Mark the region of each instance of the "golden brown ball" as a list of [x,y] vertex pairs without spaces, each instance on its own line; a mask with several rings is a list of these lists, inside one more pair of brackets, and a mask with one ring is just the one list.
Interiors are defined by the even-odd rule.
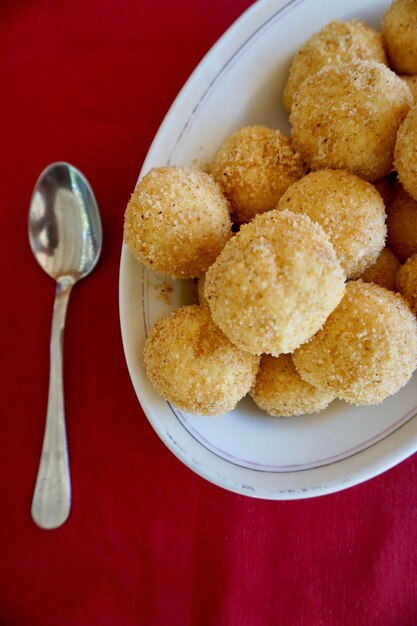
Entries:
[[397,171],[399,179],[407,192],[417,201],[417,103],[410,110],[404,121],[398,129],[397,137],[395,147],[395,167]]
[[243,127],[236,131],[222,144],[209,168],[211,173],[230,202],[233,221],[238,224],[249,222],[255,215],[275,208],[277,202],[288,186],[303,175],[305,170],[300,156],[293,151],[288,138],[280,131],[258,125]]
[[295,97],[290,117],[292,128],[292,141],[294,149],[298,151],[305,162],[314,170],[326,168],[346,169],[370,182],[386,175],[392,170],[396,136],[398,128],[408,112],[413,102],[409,88],[396,74],[382,64],[371,61],[360,61],[349,64],[326,66],[302,84]]
[[413,254],[399,270],[396,277],[396,287],[406,300],[414,314],[417,315],[417,254]]
[[396,275],[401,264],[391,250],[385,247],[383,248],[374,265],[365,270],[361,278],[365,282],[374,283],[392,291],[396,291],[395,283]]
[[311,173],[291,185],[280,199],[277,208],[307,215],[322,226],[333,245],[340,262],[348,278],[358,278],[368,266],[373,264],[384,246],[386,234],[384,203],[380,195],[372,185],[355,175],[343,170],[328,170],[324,169]]
[[393,0],[393,1],[385,14],[382,23],[382,33],[384,40],[390,65],[399,73],[408,74],[417,74],[417,0]]
[[213,415],[225,413],[234,409],[238,401],[248,393],[254,381],[259,365],[259,358],[241,350],[231,343],[212,321],[208,308],[197,305],[188,305],[175,310],[169,315],[160,319],[152,328],[146,340],[144,351],[144,363],[147,374],[159,395],[172,404],[185,411],[200,415]]
[[398,183],[395,185],[394,196],[389,208],[387,220],[387,245],[400,261],[404,262],[408,257],[417,252],[417,202],[403,189],[402,184]]
[[291,355],[283,354],[278,357],[267,355],[262,356],[259,370],[254,384],[250,393],[256,404],[270,415],[280,417],[286,417],[318,412],[327,407],[336,397],[332,391],[318,389],[301,378],[294,366]]
[[359,280],[347,282],[345,295],[340,304],[327,320],[322,330],[317,333],[310,342],[300,347],[293,355],[294,364],[303,379],[319,388],[331,390],[340,398],[357,405],[378,404],[406,384],[417,366],[417,322],[410,309],[402,297],[377,285]]
[[253,354],[269,353],[277,356],[281,353],[289,353],[312,336],[323,324],[330,313],[343,297],[345,276],[332,245],[321,227],[306,216],[286,211],[273,210],[257,216],[229,241],[206,275],[205,293],[214,321],[235,344]]
[[176,166],[169,166],[152,169],[138,184],[129,202],[125,213],[124,232],[124,241],[137,259],[160,274],[176,278],[190,278],[202,275],[215,259],[231,235],[231,223],[228,205],[218,186],[210,176],[196,169]]
[[381,35],[376,31],[362,22],[355,20],[343,22],[334,20],[308,39],[295,55],[289,71],[289,76],[284,88],[283,101],[286,110],[290,113],[294,96],[305,79],[315,74],[324,66],[351,62],[357,60],[374,60],[381,63],[386,64],[386,58]]

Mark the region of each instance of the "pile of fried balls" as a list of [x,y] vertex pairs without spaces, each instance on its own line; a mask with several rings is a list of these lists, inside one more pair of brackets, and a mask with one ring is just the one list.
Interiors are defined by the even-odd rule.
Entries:
[[337,398],[358,406],[377,404],[406,385],[417,366],[417,0],[394,0],[384,15],[380,33],[359,21],[332,21],[303,45],[293,58],[282,99],[291,124],[291,138],[279,131],[260,125],[241,127],[226,139],[204,171],[192,167],[170,166],[154,168],[139,181],[125,212],[124,241],[137,260],[157,273],[177,279],[198,279],[199,304],[183,306],[157,321],[146,338],[143,355],[146,372],[159,395],[180,409],[198,415],[216,415],[231,411],[248,392],[259,407],[272,416],[292,416],[319,412]]

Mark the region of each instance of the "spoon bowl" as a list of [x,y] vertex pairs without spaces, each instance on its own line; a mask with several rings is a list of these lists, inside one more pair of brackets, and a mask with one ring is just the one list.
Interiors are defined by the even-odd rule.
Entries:
[[50,164],[39,176],[32,197],[29,214],[29,240],[34,256],[44,271],[56,280],[64,276],[71,278],[76,281],[88,275],[95,266],[99,258],[102,242],[102,230],[100,216],[94,194],[87,180],[79,170],[65,162]]
[[91,272],[97,263],[102,247],[102,228],[98,206],[89,183],[79,170],[66,162],[58,162],[50,165],[42,172],[36,183],[30,204],[28,230],[30,246],[37,261],[44,271],[57,282],[52,324],[50,351],[50,374],[46,425],[39,469],[32,504],[32,516],[37,525],[43,528],[56,528],[66,520],[70,512],[71,492],[65,421],[63,382],[63,339],[67,306],[72,286]]

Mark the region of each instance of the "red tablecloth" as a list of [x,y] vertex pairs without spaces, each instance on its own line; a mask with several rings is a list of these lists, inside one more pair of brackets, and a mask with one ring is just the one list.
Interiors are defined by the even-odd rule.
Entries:
[[[0,626],[131,626],[135,625],[292,626],[413,626],[417,625],[417,456],[372,481],[334,495],[297,502],[256,501],[221,490],[193,474],[163,446],[141,411],[128,376],[121,343],[118,312],[118,271],[124,209],[153,135],[184,80],[216,39],[249,4],[251,0],[160,0],[3,0],[0,9],[2,236],[1,370],[2,388],[1,409]],[[27,211],[33,184],[45,164],[62,159],[75,163],[90,179],[101,207],[105,242],[101,261],[93,274],[74,289],[68,314],[65,353],[66,403],[73,490],[72,515],[59,531],[41,531],[31,522],[30,507],[43,434],[49,367],[48,346],[54,285],[33,260],[27,240]]]

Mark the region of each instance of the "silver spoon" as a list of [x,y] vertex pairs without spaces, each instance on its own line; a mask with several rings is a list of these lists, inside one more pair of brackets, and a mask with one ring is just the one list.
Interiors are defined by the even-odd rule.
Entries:
[[44,529],[55,528],[64,523],[70,513],[71,491],[65,423],[63,383],[63,339],[66,313],[70,292],[76,282],[90,273],[97,263],[102,245],[102,229],[99,211],[93,192],[88,182],[78,169],[64,162],[50,164],[42,173],[36,183],[30,204],[28,229],[31,248],[36,259],[44,271],[57,281],[52,324],[50,351],[50,372],[48,402],[45,431],[40,463],[32,503],[32,516],[37,525]]

